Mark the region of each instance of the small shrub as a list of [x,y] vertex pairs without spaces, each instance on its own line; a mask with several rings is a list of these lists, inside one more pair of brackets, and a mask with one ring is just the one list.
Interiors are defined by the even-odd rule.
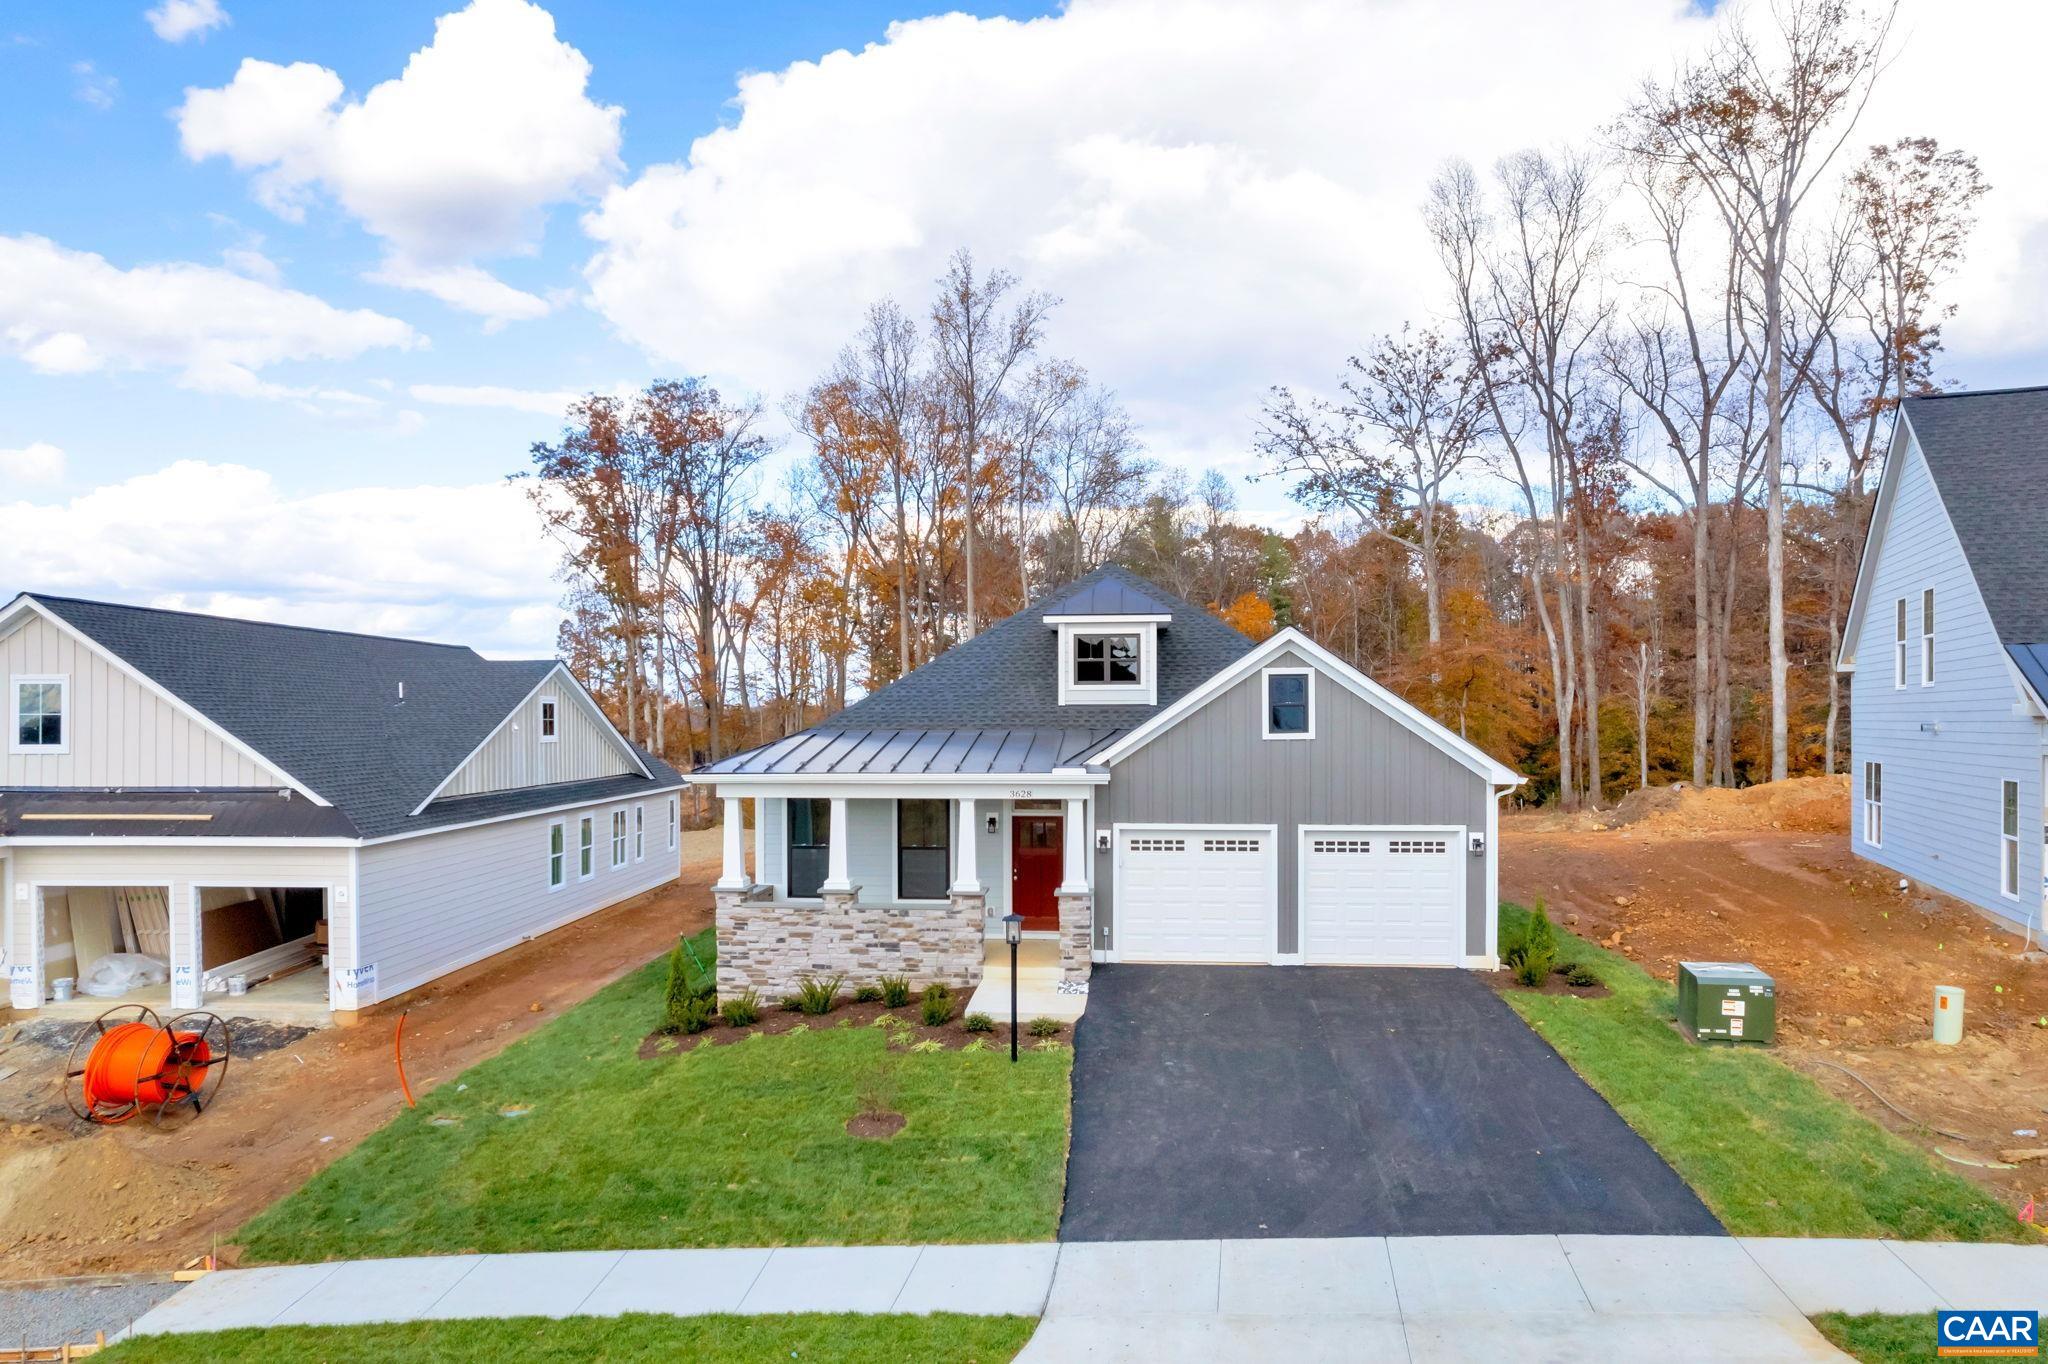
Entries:
[[709,996],[693,995],[684,1000],[678,1011],[678,1030],[687,1034],[698,1034],[709,1028],[717,1013],[717,1006],[714,998]]
[[1032,1019],[1026,1026],[1028,1032],[1032,1037],[1042,1039],[1058,1037],[1063,1027],[1061,1021],[1048,1017],[1041,1016]]
[[796,1012],[801,1011],[802,1003],[800,996],[792,994],[784,996],[778,1005],[783,1011]]
[[870,984],[857,987],[853,996],[855,1003],[867,1003],[880,1001],[883,997],[883,991],[879,985]]
[[975,1037],[966,1043],[961,1050],[965,1052],[983,1052],[988,1050],[987,1039],[980,1037]]
[[909,1046],[909,1051],[919,1054],[933,1054],[943,1051],[942,1043],[934,1039],[926,1039]]
[[966,1014],[963,1024],[965,1030],[971,1033],[992,1033],[995,1029],[995,1022],[988,1014],[980,1012]]
[[858,1112],[869,1114],[884,1114],[896,1111],[897,1099],[897,1085],[894,1075],[889,1070],[878,1068],[860,1088],[858,1097],[859,1107]]
[[712,1001],[710,1007],[715,1010],[715,981],[695,975],[695,967],[679,941],[668,955],[661,1031],[671,1033],[682,1032],[686,1008],[692,1000]]
[[807,976],[800,981],[797,997],[798,1009],[809,1016],[821,1016],[828,1013],[835,1007],[843,982],[843,977],[835,976],[821,981]]
[[1529,987],[1538,987],[1550,973],[1557,961],[1558,945],[1555,929],[1548,917],[1542,900],[1538,899],[1521,928],[1514,933],[1502,950],[1502,958],[1520,983]]
[[749,1027],[758,1022],[761,1014],[760,1001],[756,990],[749,988],[737,996],[726,1000],[719,1011],[727,1024],[732,1027]]
[[1552,970],[1554,974],[1567,976],[1579,969],[1578,963],[1570,960],[1559,960],[1553,965]]
[[898,1008],[909,1004],[912,994],[910,984],[906,977],[898,976],[882,976],[877,983],[881,994],[882,1001],[888,1008]]
[[921,994],[920,1015],[925,1026],[938,1027],[948,1022],[953,1015],[955,1007],[952,991],[943,984],[933,983]]
[[1565,979],[1568,985],[1578,988],[1585,988],[1599,985],[1602,983],[1598,975],[1590,969],[1582,965],[1577,965],[1567,972]]

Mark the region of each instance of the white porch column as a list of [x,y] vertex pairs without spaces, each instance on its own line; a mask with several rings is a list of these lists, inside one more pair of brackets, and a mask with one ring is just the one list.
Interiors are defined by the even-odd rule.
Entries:
[[722,833],[723,837],[723,857],[722,874],[714,889],[731,890],[746,890],[749,884],[744,857],[743,800],[735,797],[724,797],[723,802]]
[[1063,833],[1064,871],[1062,883],[1058,888],[1059,893],[1087,893],[1090,889],[1088,867],[1091,860],[1089,849],[1091,837],[1087,824],[1087,801],[1083,798],[1070,798],[1065,803],[1066,815]]
[[822,893],[847,893],[851,891],[848,856],[848,799],[833,796],[830,800],[830,825],[828,835],[828,875],[820,889]]
[[754,833],[754,867],[752,875],[755,882],[764,882],[767,869],[767,819],[768,797],[754,797],[755,824]]
[[963,798],[958,801],[957,846],[955,861],[955,879],[951,889],[956,894],[981,894],[984,889],[978,878],[977,853],[978,837],[976,802],[973,798]]

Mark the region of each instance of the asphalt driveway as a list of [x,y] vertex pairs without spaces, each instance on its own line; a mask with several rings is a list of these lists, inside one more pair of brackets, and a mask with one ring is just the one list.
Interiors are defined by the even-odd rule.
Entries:
[[1686,1185],[1480,978],[1454,969],[1098,966],[1076,1040],[1072,1140],[1061,1239],[1074,1241],[1552,1233],[1721,1234],[1722,1227]]

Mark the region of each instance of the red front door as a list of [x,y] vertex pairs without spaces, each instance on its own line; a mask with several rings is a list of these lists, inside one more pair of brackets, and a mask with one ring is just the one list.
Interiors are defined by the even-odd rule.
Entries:
[[1011,854],[1013,911],[1023,916],[1025,931],[1057,931],[1059,924],[1055,891],[1062,878],[1063,852],[1062,841],[1063,819],[1056,815],[1018,815],[1012,819],[1012,847]]

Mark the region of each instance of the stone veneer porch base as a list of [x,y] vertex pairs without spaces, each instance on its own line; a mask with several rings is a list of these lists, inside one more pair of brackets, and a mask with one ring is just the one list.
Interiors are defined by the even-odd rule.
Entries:
[[802,979],[843,976],[848,990],[886,975],[906,976],[917,989],[934,982],[969,991],[980,982],[984,953],[985,896],[955,893],[945,905],[859,904],[857,891],[826,894],[822,903],[778,901],[762,897],[763,887],[749,891],[716,890],[717,983],[722,996],[753,988],[769,1004],[795,992]]

